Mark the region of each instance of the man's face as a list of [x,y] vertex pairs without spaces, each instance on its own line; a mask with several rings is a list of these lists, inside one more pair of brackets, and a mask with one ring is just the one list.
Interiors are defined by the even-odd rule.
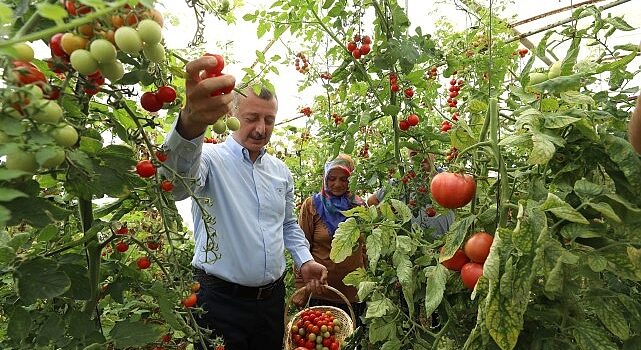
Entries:
[[234,139],[240,144],[249,150],[251,157],[257,157],[260,151],[269,141],[274,127],[278,106],[277,100],[274,98],[267,100],[262,99],[249,90],[246,98],[239,96],[240,100],[235,115],[240,121],[240,129],[234,132]]

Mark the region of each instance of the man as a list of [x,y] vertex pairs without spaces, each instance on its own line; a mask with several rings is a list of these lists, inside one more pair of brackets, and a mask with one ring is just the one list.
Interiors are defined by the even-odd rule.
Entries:
[[[247,98],[234,93],[212,97],[212,92],[234,84],[234,77],[227,75],[207,79],[205,71],[216,67],[216,58],[206,56],[187,63],[186,104],[165,142],[164,147],[168,155],[165,165],[183,176],[194,180],[189,189],[177,184],[173,192],[177,201],[193,195],[212,199],[204,207],[213,218],[213,222],[205,222],[200,207],[194,203],[191,208],[194,221],[195,250],[192,264],[201,287],[198,293],[198,303],[206,312],[197,319],[200,326],[211,329],[223,336],[227,350],[243,350],[260,349],[281,350],[283,346],[285,289],[283,275],[285,270],[284,247],[288,248],[310,289],[319,293],[327,278],[327,268],[313,260],[309,250],[309,245],[293,214],[294,200],[292,175],[283,162],[265,152],[265,147],[272,134],[278,106],[277,98],[264,88],[257,96],[251,89],[246,89]],[[223,143],[203,145],[203,135],[207,127],[231,111],[240,121],[241,127]],[[216,230],[216,238],[208,237],[206,225]],[[213,246],[218,246],[218,259],[211,250]],[[197,340],[196,348],[202,348]]]
[[641,98],[637,96],[636,102],[636,106],[628,125],[628,133],[629,141],[635,149],[637,153],[641,154]]

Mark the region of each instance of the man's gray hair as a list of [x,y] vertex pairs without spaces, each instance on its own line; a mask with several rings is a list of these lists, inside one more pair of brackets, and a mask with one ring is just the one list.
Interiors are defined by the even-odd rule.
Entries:
[[[258,97],[264,100],[268,101],[274,98],[277,102],[278,100],[277,96],[264,86],[261,86],[258,94],[256,95],[254,90],[252,86],[250,86],[245,88],[243,92],[247,95],[248,94],[254,94]],[[238,110],[238,107],[240,103],[241,98],[245,98],[239,93],[234,90],[234,96],[233,100],[232,107],[234,111]]]

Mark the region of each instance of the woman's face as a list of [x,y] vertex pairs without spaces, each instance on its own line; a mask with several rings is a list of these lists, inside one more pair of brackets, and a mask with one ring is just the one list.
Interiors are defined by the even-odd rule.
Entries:
[[341,196],[346,193],[349,187],[349,177],[344,170],[335,168],[329,171],[327,178],[327,186],[331,195],[336,196]]

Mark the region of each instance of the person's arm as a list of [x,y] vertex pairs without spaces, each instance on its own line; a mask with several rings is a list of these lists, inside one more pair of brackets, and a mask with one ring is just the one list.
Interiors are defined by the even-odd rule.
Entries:
[[[185,84],[186,90],[186,103],[167,136],[163,145],[163,150],[168,155],[167,160],[162,164],[167,168],[172,169],[179,175],[187,179],[196,179],[189,184],[192,191],[199,186],[204,185],[207,169],[201,161],[203,138],[207,126],[214,123],[221,117],[231,110],[232,94],[210,97],[211,92],[222,87],[234,83],[234,77],[225,75],[221,77],[207,78],[203,75],[203,71],[215,67],[216,59],[212,57],[204,57],[190,62],[186,65],[187,79]],[[190,193],[180,180],[175,182],[173,173],[164,167],[159,170],[160,175],[173,181],[175,186],[172,192],[176,200],[181,200],[189,197]]]
[[637,153],[641,154],[641,97],[637,97],[636,102],[636,106],[628,125],[628,135],[629,141]]

